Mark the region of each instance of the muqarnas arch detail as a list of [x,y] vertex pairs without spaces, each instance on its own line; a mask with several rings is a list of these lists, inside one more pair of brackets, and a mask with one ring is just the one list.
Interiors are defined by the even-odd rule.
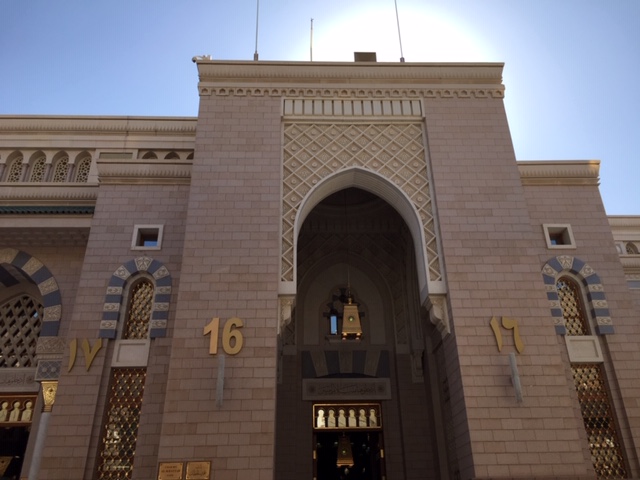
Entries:
[[44,309],[44,315],[42,321],[39,337],[56,337],[58,334],[61,318],[62,307],[61,302],[61,295],[58,284],[50,270],[38,259],[25,252],[10,248],[0,249],[0,264],[4,263],[12,265],[22,271],[37,287],[42,297],[42,302]]
[[172,284],[172,278],[167,268],[160,262],[149,257],[139,257],[123,264],[114,272],[109,282],[106,293],[99,333],[99,337],[115,339],[117,335],[117,327],[122,304],[125,285],[135,275],[145,272],[152,277],[155,285],[153,307],[151,317],[149,338],[160,338],[166,336],[169,307]]
[[586,308],[596,323],[596,333],[600,335],[613,334],[614,330],[603,286],[599,277],[594,270],[588,264],[576,257],[563,255],[551,259],[543,266],[542,273],[547,295],[550,305],[551,314],[557,334],[566,335],[566,327],[556,285],[559,279],[563,274],[570,273],[579,281],[585,291],[588,304]]

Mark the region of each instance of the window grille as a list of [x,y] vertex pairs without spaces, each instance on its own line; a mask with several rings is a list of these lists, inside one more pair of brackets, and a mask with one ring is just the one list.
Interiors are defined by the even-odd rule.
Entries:
[[7,175],[6,182],[20,182],[22,179],[22,175],[23,157],[18,157],[12,162]]
[[624,463],[624,458],[615,425],[607,388],[601,365],[595,364],[573,364],[572,369],[573,377],[578,397],[589,444],[593,464],[599,479],[626,478],[626,471]]
[[46,157],[41,157],[34,161],[31,171],[29,182],[42,182],[44,179]]
[[626,253],[630,255],[635,255],[639,254],[638,249],[634,243],[628,242],[625,246]]
[[112,371],[111,381],[98,462],[98,480],[125,480],[130,479],[133,471],[133,466],[146,373],[146,369],[137,368],[133,369],[116,369]]
[[558,281],[556,285],[566,326],[567,335],[588,335],[589,331],[581,301],[579,288],[574,281],[564,276]]
[[44,310],[42,305],[29,295],[22,295],[4,303],[0,307],[0,367],[36,367],[36,346],[41,327],[41,321]]
[[143,339],[147,338],[153,303],[154,287],[150,281],[146,280],[142,280],[132,287],[122,339]]
[[83,159],[77,164],[76,169],[75,182],[80,183],[86,183],[88,180],[90,169],[91,163],[91,159],[92,158],[88,157]]
[[67,177],[69,157],[62,157],[56,164],[52,180],[54,182],[66,182]]
[[[603,479],[626,477],[622,448],[615,427],[614,418],[607,385],[601,364],[583,364],[575,363],[571,365],[572,373],[591,454],[592,462],[598,478]],[[561,277],[556,284],[568,336],[582,336],[590,334],[587,317],[581,298],[581,290],[578,284],[568,277]]]

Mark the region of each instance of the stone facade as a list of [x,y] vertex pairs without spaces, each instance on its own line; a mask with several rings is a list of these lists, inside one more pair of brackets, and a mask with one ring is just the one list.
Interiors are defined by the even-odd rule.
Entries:
[[[4,337],[32,341],[32,367],[2,364],[0,399],[33,398],[36,406],[31,421],[8,423],[3,446],[20,433],[21,479],[297,479],[301,478],[440,479],[639,477],[639,405],[640,222],[637,217],[607,217],[598,190],[599,161],[516,162],[504,108],[501,64],[436,64],[237,62],[198,58],[200,110],[196,118],[0,117],[0,279]],[[352,296],[362,323],[362,337],[340,334],[347,321],[341,314]],[[585,331],[576,336],[564,287],[575,283]],[[17,334],[11,325],[24,319],[28,307],[14,302],[25,296],[43,307]],[[352,455],[341,467],[337,446],[346,440]],[[596,401],[584,394],[587,383],[604,388]],[[2,347],[5,359],[16,358],[17,340]],[[135,334],[139,317],[146,317],[142,335]]]

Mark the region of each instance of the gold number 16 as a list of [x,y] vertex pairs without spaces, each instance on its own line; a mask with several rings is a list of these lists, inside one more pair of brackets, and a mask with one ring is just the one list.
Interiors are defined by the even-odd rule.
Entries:
[[[225,353],[229,355],[236,355],[242,349],[243,343],[243,337],[239,329],[243,327],[243,322],[240,318],[234,317],[226,321],[223,328],[222,339],[222,347]],[[217,354],[218,346],[218,335],[220,319],[215,317],[204,327],[203,336],[211,334],[210,339],[209,353],[213,355]]]

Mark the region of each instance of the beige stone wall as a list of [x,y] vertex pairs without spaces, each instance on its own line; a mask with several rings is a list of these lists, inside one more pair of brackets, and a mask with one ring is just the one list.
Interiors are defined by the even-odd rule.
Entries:
[[[618,424],[626,452],[627,461],[631,464],[631,472],[636,471],[639,452],[637,448],[640,429],[640,410],[635,399],[640,396],[640,388],[637,381],[637,370],[640,360],[637,346],[640,341],[638,329],[638,317],[640,313],[632,292],[628,289],[619,255],[616,249],[610,226],[596,185],[586,186],[564,185],[525,186],[525,197],[529,209],[532,229],[536,245],[535,253],[541,265],[559,254],[576,257],[589,264],[600,278],[609,308],[615,334],[599,336],[605,359],[605,366]],[[575,248],[561,251],[546,248],[542,228],[542,223],[570,224],[575,240]],[[579,428],[581,440],[585,446],[586,442],[583,429]],[[558,350],[563,351],[567,348],[560,340],[557,345]],[[576,415],[579,424],[580,414],[577,410]]]
[[[202,97],[186,225],[179,298],[176,307],[176,321],[180,328],[174,332],[158,458],[162,461],[212,461],[212,470],[217,479],[269,479],[273,478],[274,424],[276,376],[277,289],[278,285],[281,139],[279,99],[226,96]],[[216,407],[216,383],[219,359],[209,354],[209,337],[203,336],[203,328],[215,315],[222,323],[232,316],[243,320],[244,347],[236,356],[226,356],[223,403]]]
[[[93,346],[97,340],[107,284],[115,270],[122,264],[145,253],[164,263],[174,277],[173,306],[176,302],[182,250],[187,186],[121,185],[101,185],[82,268],[76,272],[78,285],[72,317],[68,318],[63,328],[68,339],[88,339]],[[84,366],[84,358],[79,355],[74,368],[68,373],[69,350],[65,351],[63,367],[44,452],[39,479],[91,478],[94,472],[110,370],[113,341],[102,340],[105,345],[98,353],[88,373]],[[166,381],[166,356],[169,339],[152,340],[147,382],[142,412],[138,444],[140,456],[136,452],[136,466],[141,465],[134,478],[147,478],[155,474],[157,457],[157,437],[163,394],[159,386]],[[161,250],[150,252],[132,251],[131,246],[134,224],[164,224],[164,236]],[[173,308],[169,321],[169,337],[174,323]]]
[[[454,362],[457,350],[461,378],[456,378],[455,367],[450,367],[449,387],[455,423],[454,427],[462,478],[513,477],[534,477],[587,474],[591,466],[577,441],[579,423],[575,417],[557,338],[553,328],[547,328],[549,313],[537,258],[527,255],[536,245],[515,159],[502,101],[495,99],[443,99],[425,100],[426,124],[447,277],[455,344],[446,342],[446,359]],[[509,330],[501,332],[506,343],[499,353],[489,322],[493,316],[517,318],[525,348],[517,357],[524,393],[524,402],[516,403],[507,354],[516,351]]]

